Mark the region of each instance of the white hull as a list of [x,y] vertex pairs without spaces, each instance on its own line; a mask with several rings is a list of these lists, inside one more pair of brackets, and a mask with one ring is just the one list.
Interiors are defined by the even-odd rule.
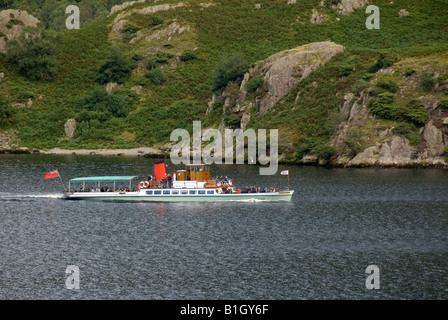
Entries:
[[271,192],[249,193],[229,193],[231,194],[218,193],[216,189],[142,189],[136,192],[77,192],[64,194],[64,199],[73,200],[98,200],[103,201],[107,200],[118,201],[138,201],[161,202],[187,202],[200,201],[198,202],[227,201],[259,200],[268,201],[290,201],[294,191],[290,190]]

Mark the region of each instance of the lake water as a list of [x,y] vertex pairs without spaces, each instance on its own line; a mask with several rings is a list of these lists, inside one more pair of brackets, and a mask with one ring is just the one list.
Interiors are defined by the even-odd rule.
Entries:
[[[290,173],[290,187],[296,190],[292,202],[141,203],[70,201],[60,199],[61,183],[59,179],[43,180],[43,173],[58,169],[65,184],[73,177],[100,175],[148,175],[157,160],[138,157],[27,155],[0,155],[0,299],[254,299],[294,300],[305,299],[448,299],[448,169],[332,169],[280,165],[275,176],[259,176],[257,167],[249,165],[212,165],[212,175],[228,175],[238,187],[249,185],[287,187],[288,179],[279,172],[288,169]],[[69,290],[66,285],[68,266],[77,266],[79,270],[79,289]],[[367,267],[373,265],[378,268],[374,273],[366,272]],[[181,169],[168,161],[168,170]],[[380,286],[370,290],[365,282]]]

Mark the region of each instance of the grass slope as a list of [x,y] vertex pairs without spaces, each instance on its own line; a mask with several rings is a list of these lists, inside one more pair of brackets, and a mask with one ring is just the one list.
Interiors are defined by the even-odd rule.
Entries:
[[[211,7],[202,7],[199,0],[185,0],[183,7],[155,13],[164,23],[153,27],[149,23],[149,16],[131,15],[127,20],[143,31],[153,33],[168,27],[174,22],[190,27],[188,31],[149,42],[110,41],[109,32],[115,15],[82,25],[80,30],[64,30],[59,32],[55,45],[60,67],[57,77],[52,82],[30,81],[23,78],[0,56],[0,71],[6,74],[0,86],[0,93],[15,102],[28,95],[34,96],[33,106],[18,109],[11,125],[3,125],[3,130],[15,129],[22,146],[33,148],[119,148],[143,145],[156,146],[169,140],[169,133],[176,128],[191,129],[191,122],[199,118],[206,123],[216,123],[216,113],[205,116],[207,105],[211,98],[210,73],[224,56],[241,53],[250,65],[277,52],[312,42],[330,40],[344,46],[348,49],[304,80],[263,117],[253,113],[249,125],[253,128],[278,128],[282,147],[288,151],[290,160],[294,159],[299,138],[312,137],[325,144],[331,134],[334,126],[331,120],[343,96],[366,72],[367,68],[374,64],[380,53],[387,53],[401,60],[431,55],[433,60],[445,59],[448,46],[448,5],[446,1],[415,0],[369,1],[380,8],[380,30],[368,30],[365,26],[366,17],[365,8],[347,16],[339,15],[335,10],[319,6],[320,0],[302,0],[289,6],[286,0],[214,0]],[[67,119],[76,118],[79,111],[74,108],[77,98],[102,85],[95,82],[97,70],[113,46],[118,46],[129,57],[139,54],[139,65],[123,86],[127,89],[140,85],[141,94],[137,97],[136,108],[125,118],[112,118],[100,124],[98,138],[94,140],[80,136],[70,141],[65,137],[64,124]],[[158,49],[171,55],[169,62],[160,65],[167,82],[157,86],[144,76],[147,62]],[[320,25],[310,24],[311,11],[314,7],[329,19]],[[192,49],[197,59],[183,62],[174,58]],[[399,17],[398,12],[402,8],[410,12],[409,16]],[[149,4],[137,4],[125,10],[144,8]],[[177,4],[181,1],[161,1],[154,4]],[[261,4],[261,9],[255,9],[255,4]],[[294,102],[299,91],[300,99]],[[344,75],[346,68],[352,70]]]

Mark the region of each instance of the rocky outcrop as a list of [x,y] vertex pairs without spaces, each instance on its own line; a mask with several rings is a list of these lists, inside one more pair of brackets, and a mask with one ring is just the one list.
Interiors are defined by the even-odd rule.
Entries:
[[115,5],[111,8],[110,15],[112,15],[129,7],[133,5],[139,3],[143,3],[147,1],[145,0],[137,0],[135,1],[131,1],[125,2],[121,4],[117,5]]
[[322,14],[319,13],[316,9],[312,9],[312,13],[311,17],[310,22],[314,24],[320,24],[327,20],[326,16]]
[[[142,8],[125,10],[125,11],[118,13],[114,20],[114,23],[126,17],[127,16],[134,14],[138,14],[147,15],[156,13],[162,11],[166,11],[186,6],[183,2],[180,2],[176,4],[168,4],[152,5]],[[119,10],[115,10],[114,13],[115,13]],[[126,8],[131,5],[129,5],[124,8]]]
[[0,11],[0,34],[3,34],[5,36],[0,37],[0,53],[6,53],[6,43],[8,40],[15,39],[19,37],[21,33],[23,28],[28,26],[32,27],[36,27],[39,22],[39,20],[24,10],[7,9],[7,10]]
[[358,154],[348,162],[347,166],[406,166],[412,163],[418,163],[418,160],[415,156],[415,149],[410,146],[409,142],[406,138],[399,136],[393,136],[391,139],[368,148]]
[[320,66],[329,61],[332,57],[341,52],[344,51],[344,47],[332,42],[327,41],[325,42],[318,42],[305,45],[292,49],[283,51],[273,55],[255,65],[246,77],[241,86],[241,92],[244,96],[244,87],[248,80],[257,75],[262,75],[264,79],[267,92],[257,98],[256,104],[257,110],[260,114],[263,114],[272,107],[289,92],[290,89]]
[[408,16],[409,14],[409,12],[405,9],[400,9],[398,13],[399,17]]
[[68,119],[65,123],[64,127],[67,138],[71,140],[72,138],[73,140],[74,134],[75,132],[77,127],[76,124],[76,120],[74,119]]
[[440,156],[443,152],[444,147],[448,144],[447,137],[443,133],[443,132],[433,125],[433,121],[431,119],[424,127],[422,136],[426,143],[426,151],[425,156],[431,158],[429,157],[433,157]]
[[355,10],[363,7],[369,4],[369,0],[341,0],[339,4],[336,7],[338,13],[345,15],[352,14]]
[[[336,156],[333,160],[334,165],[353,167],[375,166],[388,167],[427,166],[447,166],[443,154],[444,150],[448,145],[448,137],[444,131],[436,126],[432,118],[419,130],[422,141],[418,146],[411,145],[408,139],[402,135],[394,134],[394,127],[374,126],[375,117],[369,114],[367,107],[370,96],[363,91],[357,98],[349,91],[342,101],[339,114],[341,122],[329,144],[335,148]],[[366,136],[365,137],[355,136],[353,131]],[[365,140],[370,140],[370,146],[365,146]],[[370,127],[366,131],[366,122],[370,122]]]
[[369,99],[369,96],[363,92],[356,98],[353,93],[349,92],[345,96],[341,104],[339,118],[341,122],[336,132],[330,142],[331,146],[335,147],[336,151],[339,156],[335,162],[339,165],[346,165],[350,159],[346,153],[348,139],[353,139],[352,143],[359,144],[358,137],[350,137],[353,135],[353,131],[362,126],[370,116],[367,109],[367,103]]
[[[163,38],[167,39],[167,41],[171,41],[171,36],[177,34],[181,34],[186,31],[190,31],[190,25],[182,25],[176,20],[175,20],[171,23],[165,28],[158,30],[151,34],[145,37],[145,42],[149,42],[155,40],[159,40]],[[130,43],[132,43],[138,40],[141,36],[140,32],[136,38],[132,39]]]
[[[227,109],[230,114],[238,115],[240,122],[239,126],[243,129],[247,127],[250,121],[250,110],[255,108],[260,115],[264,114],[270,109],[290,91],[295,85],[306,77],[319,67],[327,62],[336,55],[344,51],[344,47],[329,41],[313,43],[297,47],[293,49],[283,51],[273,55],[255,64],[244,77],[240,86],[234,83],[229,83],[220,97],[214,97],[209,104],[208,113],[212,110],[213,106],[217,100],[222,100],[223,115]],[[256,77],[262,77],[262,86],[256,91],[257,95],[254,102],[247,99],[248,95],[246,88],[246,84]],[[225,125],[222,120],[219,129],[224,131]]]
[[344,51],[344,47],[332,42],[327,41],[325,42],[316,42],[278,53],[257,64],[252,72],[253,74],[262,73],[268,90],[266,94],[257,99],[257,109],[260,114],[263,114],[272,107],[289,92],[290,89],[320,66],[327,62],[338,53]]

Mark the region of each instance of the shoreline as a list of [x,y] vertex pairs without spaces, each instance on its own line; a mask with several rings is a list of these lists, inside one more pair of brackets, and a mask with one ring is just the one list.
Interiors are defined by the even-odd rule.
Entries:
[[[40,150],[38,149],[30,149],[26,147],[22,147],[17,149],[0,149],[0,154],[33,154],[56,155],[86,155],[121,156],[138,156],[150,158],[154,158],[169,159],[170,155],[169,151],[165,152],[159,149],[148,147],[144,147],[125,149],[66,149],[56,148]],[[335,163],[330,163],[322,164],[317,162],[303,163],[289,162],[280,160],[277,164],[286,165],[292,165],[318,167],[337,168],[439,168],[448,169],[448,165],[440,162],[417,162],[397,164],[398,163],[384,164],[374,164],[366,163],[359,165],[346,165]]]
[[10,149],[0,150],[0,154],[34,154],[57,155],[94,155],[117,156],[135,156],[158,157],[165,157],[166,153],[158,149],[153,148],[145,147],[126,149],[66,149],[56,148],[40,150],[38,149],[30,149],[26,147],[22,147],[17,149]]

